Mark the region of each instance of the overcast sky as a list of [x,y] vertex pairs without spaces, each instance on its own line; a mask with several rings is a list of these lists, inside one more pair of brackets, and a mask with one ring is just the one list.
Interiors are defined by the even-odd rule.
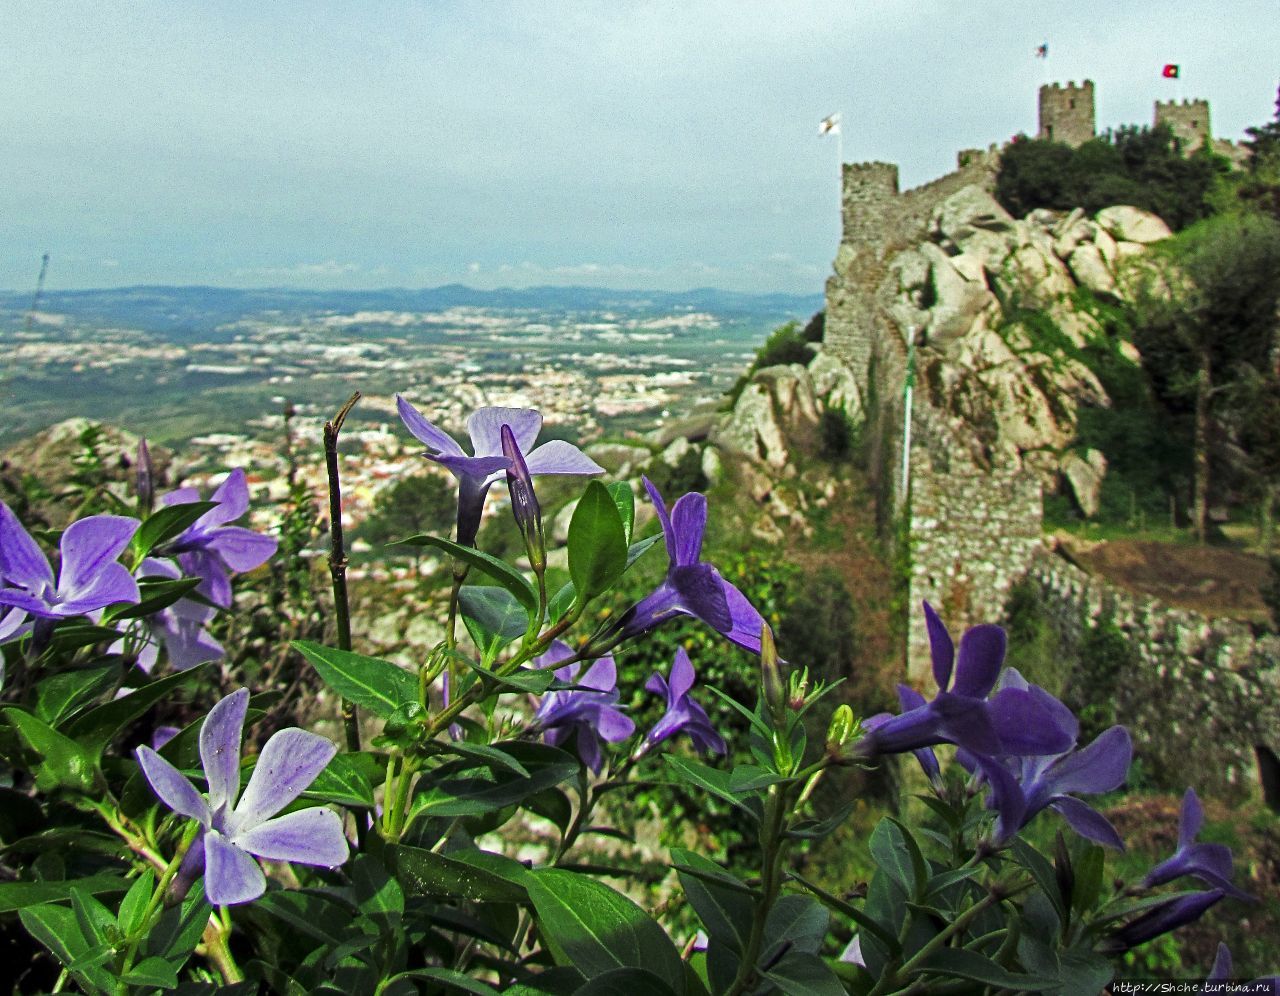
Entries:
[[[1036,90],[1043,81],[1091,78],[1097,85],[1099,126],[1151,122],[1153,100],[1176,96],[1209,98],[1215,135],[1232,138],[1272,117],[1280,73],[1279,0],[1011,2],[1007,0],[675,0],[666,3],[619,0],[374,0],[319,2],[2,0],[0,17],[0,288],[33,288],[42,251],[50,251],[49,289],[146,283],[343,288],[466,283],[481,287],[574,283],[632,288],[820,292],[839,238],[836,139],[817,137],[821,118],[842,112],[844,159],[897,161],[905,188],[949,171],[958,148],[989,144],[1036,128]],[[1182,65],[1181,81],[1160,78],[1167,61]],[[1050,45],[1047,61],[1032,56],[1041,41]]]

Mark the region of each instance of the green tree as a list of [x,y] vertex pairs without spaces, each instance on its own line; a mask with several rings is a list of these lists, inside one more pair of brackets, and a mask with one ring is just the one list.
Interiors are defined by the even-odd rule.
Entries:
[[1280,302],[1280,225],[1263,215],[1219,216],[1185,231],[1167,247],[1139,293],[1135,339],[1159,389],[1173,399],[1189,400],[1193,407],[1193,517],[1197,539],[1204,542],[1211,480],[1212,444],[1241,409],[1236,401],[1243,381],[1269,368],[1276,339],[1277,307]]
[[456,499],[453,484],[441,474],[420,474],[404,478],[378,494],[373,509],[362,529],[363,538],[375,546],[382,545],[422,533],[448,534],[456,512]]

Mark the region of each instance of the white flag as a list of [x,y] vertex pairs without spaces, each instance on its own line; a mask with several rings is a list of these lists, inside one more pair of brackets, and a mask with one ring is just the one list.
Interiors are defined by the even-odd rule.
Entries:
[[840,135],[840,113],[835,113],[822,120],[819,125],[819,135],[822,136],[833,134]]

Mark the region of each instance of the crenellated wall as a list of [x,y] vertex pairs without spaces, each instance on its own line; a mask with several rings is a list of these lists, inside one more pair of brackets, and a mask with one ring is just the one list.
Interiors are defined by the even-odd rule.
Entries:
[[1039,109],[1037,138],[1066,144],[1073,147],[1081,145],[1095,137],[1095,114],[1094,83],[1085,79],[1078,87],[1073,80],[1064,86],[1058,83],[1042,86],[1039,91]]
[[1191,153],[1212,142],[1209,103],[1205,100],[1185,100],[1181,101],[1156,102],[1154,106],[1154,121],[1156,125],[1167,124],[1182,143],[1184,153]]

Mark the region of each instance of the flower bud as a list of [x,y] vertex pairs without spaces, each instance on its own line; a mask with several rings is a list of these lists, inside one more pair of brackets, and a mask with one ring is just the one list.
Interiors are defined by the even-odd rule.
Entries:
[[800,672],[794,672],[789,676],[788,695],[788,705],[794,711],[798,711],[804,708],[807,703],[810,688],[807,667]]
[[502,453],[511,463],[506,474],[507,485],[516,522],[524,541],[531,568],[539,575],[545,570],[546,563],[545,544],[540,509],[533,487],[532,478],[510,427],[504,424],[501,429]]
[[850,742],[853,737],[857,724],[851,707],[846,703],[837,707],[832,716],[827,733],[827,749],[834,753]]
[[766,706],[774,720],[775,725],[780,727],[786,722],[787,702],[787,691],[771,629],[767,624],[762,626],[761,639],[761,668],[762,690]]
[[141,438],[138,444],[135,468],[136,478],[136,489],[139,511],[142,516],[150,515],[154,504],[154,470],[148,447],[145,438]]

